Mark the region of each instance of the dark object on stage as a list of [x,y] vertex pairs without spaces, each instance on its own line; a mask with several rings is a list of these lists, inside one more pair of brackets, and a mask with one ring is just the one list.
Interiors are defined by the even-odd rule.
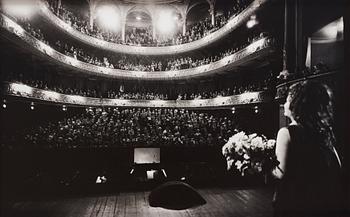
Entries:
[[177,181],[172,181],[163,184],[152,191],[149,196],[149,202],[150,206],[155,207],[163,207],[163,208],[179,210],[201,205],[205,204],[206,202],[202,196],[191,186],[185,183]]

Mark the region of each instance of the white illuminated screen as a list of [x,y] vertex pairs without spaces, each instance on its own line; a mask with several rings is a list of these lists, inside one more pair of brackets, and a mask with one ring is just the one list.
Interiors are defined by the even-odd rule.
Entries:
[[134,151],[134,163],[137,164],[145,164],[160,163],[160,148],[135,148]]

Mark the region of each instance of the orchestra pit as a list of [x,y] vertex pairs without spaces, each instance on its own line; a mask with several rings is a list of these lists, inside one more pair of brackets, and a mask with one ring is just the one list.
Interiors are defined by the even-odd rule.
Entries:
[[0,10],[1,144],[1,217],[151,217],[155,216],[200,217],[204,216],[221,217],[341,217],[350,216],[349,159],[349,105],[348,101],[349,61],[349,38],[350,8],[347,0],[88,0],[1,0]]

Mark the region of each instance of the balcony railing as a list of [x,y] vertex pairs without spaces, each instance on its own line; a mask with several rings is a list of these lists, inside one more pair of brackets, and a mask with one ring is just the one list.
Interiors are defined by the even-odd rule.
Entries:
[[220,40],[230,33],[232,32],[249,19],[251,15],[255,14],[260,7],[265,4],[269,0],[255,0],[244,10],[238,15],[229,20],[228,23],[216,31],[198,40],[191,42],[179,45],[175,45],[162,47],[145,47],[134,45],[128,45],[120,44],[109,42],[90,36],[79,31],[75,29],[71,26],[59,18],[51,11],[46,3],[39,1],[39,8],[40,8],[44,18],[49,22],[52,23],[63,31],[67,33],[77,39],[87,44],[98,48],[120,53],[130,54],[145,55],[172,55],[189,52],[206,46]]
[[276,86],[276,94],[275,99],[278,100],[282,100],[286,98],[288,93],[289,87],[295,83],[307,80],[315,80],[320,81],[327,84],[333,82],[339,73],[340,70],[335,70],[337,71],[331,71],[325,72],[318,74],[311,75],[304,77],[288,81],[280,84]]
[[238,105],[271,102],[274,98],[273,94],[269,91],[249,92],[237,95],[222,97],[218,97],[210,99],[180,100],[137,100],[115,99],[99,98],[85,97],[77,95],[72,95],[62,94],[57,92],[35,88],[29,86],[21,83],[6,83],[4,85],[4,93],[6,95],[48,102],[79,106],[99,106],[122,107],[133,107],[176,108],[207,108],[228,107]]
[[19,38],[24,41],[42,54],[50,57],[58,63],[78,71],[82,71],[91,75],[102,76],[111,78],[130,79],[157,80],[174,80],[185,79],[221,73],[237,68],[239,65],[257,57],[267,56],[275,51],[275,40],[269,37],[262,38],[252,43],[234,54],[227,56],[218,61],[205,65],[194,68],[172,71],[157,71],[153,72],[121,70],[98,66],[80,61],[72,57],[63,54],[55,50],[48,45],[35,38],[27,32],[19,25],[5,15],[1,13],[1,27],[14,34]]

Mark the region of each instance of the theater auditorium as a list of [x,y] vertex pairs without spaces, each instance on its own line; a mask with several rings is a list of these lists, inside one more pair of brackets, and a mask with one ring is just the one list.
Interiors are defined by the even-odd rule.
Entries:
[[1,217],[161,217],[165,216],[188,217],[343,217],[350,216],[349,157],[349,71],[350,8],[347,0],[81,0],[1,0],[0,11],[1,157],[0,181],[1,187]]

